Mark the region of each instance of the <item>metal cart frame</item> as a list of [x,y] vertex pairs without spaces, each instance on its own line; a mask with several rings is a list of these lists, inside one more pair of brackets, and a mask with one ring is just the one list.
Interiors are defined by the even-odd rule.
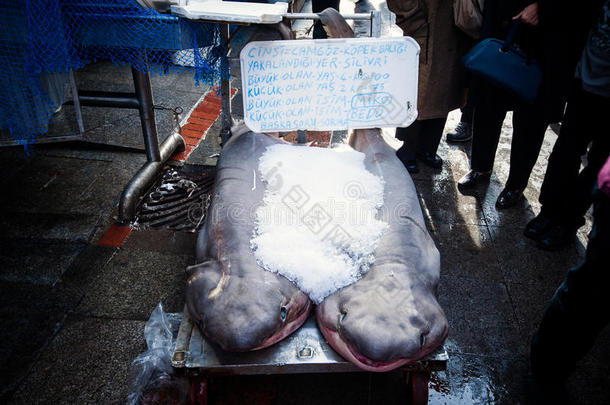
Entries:
[[[210,386],[209,377],[217,375],[256,375],[349,372],[365,372],[353,364],[345,360],[330,347],[317,327],[314,315],[310,316],[301,328],[288,337],[272,346],[258,351],[234,353],[224,351],[201,335],[200,331],[185,308],[172,359],[172,366],[185,371],[191,379],[191,404],[207,405]],[[418,361],[399,368],[394,371],[404,373],[409,395],[405,402],[419,405],[426,404],[428,400],[428,388],[431,372],[445,370],[449,356],[443,346],[433,353]]]

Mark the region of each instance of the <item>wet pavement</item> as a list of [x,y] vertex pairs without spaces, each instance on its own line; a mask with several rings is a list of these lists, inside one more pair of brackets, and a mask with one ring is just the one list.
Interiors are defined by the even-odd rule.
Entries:
[[[0,402],[20,404],[45,403],[125,403],[130,362],[145,349],[144,324],[160,300],[167,312],[181,312],[184,304],[184,268],[194,262],[195,233],[155,229],[133,229],[123,233],[114,226],[120,192],[145,160],[137,116],[124,111],[90,108],[84,114],[91,143],[37,145],[29,157],[19,148],[0,148],[1,189],[0,250]],[[521,234],[525,225],[541,209],[537,199],[546,164],[556,136],[550,129],[523,201],[514,208],[498,211],[493,205],[507,177],[510,146],[510,115],[505,123],[489,188],[471,197],[459,194],[455,183],[468,169],[469,144],[448,145],[443,141],[438,152],[444,160],[442,171],[425,168],[413,177],[429,229],[442,255],[439,300],[449,319],[450,333],[445,345],[450,357],[447,371],[435,373],[430,384],[430,404],[506,404],[535,403],[529,377],[528,356],[530,340],[546,304],[569,268],[583,260],[590,220],[579,232],[577,242],[562,252],[543,252]],[[398,373],[376,374],[349,374],[239,377],[220,377],[213,379],[210,394],[211,404],[405,404],[407,394],[403,376]],[[610,402],[610,330],[606,329],[568,382],[566,401],[575,404],[604,404]],[[210,89],[204,85],[196,87],[190,73],[152,77],[156,102],[190,112]],[[128,92],[130,69],[102,62],[76,73],[80,86]],[[185,159],[168,162],[192,173],[210,170],[203,165],[214,164],[218,148],[219,119]],[[161,138],[172,131],[171,117],[157,114]],[[459,110],[451,113],[445,131],[453,130],[459,118]],[[101,147],[98,142],[126,146],[130,149]],[[386,138],[393,147],[401,146],[386,130]],[[236,117],[240,115],[240,92],[235,99]],[[352,2],[341,6],[351,12]],[[239,79],[232,84],[239,89]]]

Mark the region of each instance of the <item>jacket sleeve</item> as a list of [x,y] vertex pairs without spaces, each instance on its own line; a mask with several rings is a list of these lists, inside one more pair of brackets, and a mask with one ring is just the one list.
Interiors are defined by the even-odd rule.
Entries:
[[388,9],[396,14],[396,23],[403,31],[405,36],[410,36],[416,38],[424,37],[427,35],[428,15],[426,2],[423,0],[387,0]]

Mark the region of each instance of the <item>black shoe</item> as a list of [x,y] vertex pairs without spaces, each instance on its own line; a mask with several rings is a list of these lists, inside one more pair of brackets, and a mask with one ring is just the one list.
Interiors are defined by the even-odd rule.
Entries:
[[491,175],[491,171],[487,172],[479,172],[471,170],[458,181],[458,189],[461,191],[472,189],[481,184],[488,183]]
[[552,220],[546,215],[541,211],[540,214],[527,223],[524,232],[525,236],[531,239],[538,240],[545,234],[549,231],[554,224]]
[[416,155],[418,159],[422,161],[426,165],[435,169],[438,169],[442,167],[443,160],[436,154],[433,154],[428,152],[424,152],[422,153],[418,152]]
[[415,174],[419,172],[419,168],[417,163],[416,160],[412,159],[414,160],[409,160],[403,161],[403,165],[405,166],[409,173],[414,174]]
[[417,163],[415,159],[408,159],[404,157],[404,153],[402,148],[401,148],[396,151],[396,154],[399,159],[403,164],[410,174],[415,174],[419,172],[419,168]]
[[447,133],[446,140],[449,143],[457,143],[466,142],[472,139],[473,133],[472,124],[465,122],[459,122],[454,132],[450,133]]
[[544,250],[552,251],[559,250],[567,246],[573,242],[578,228],[573,226],[559,225],[553,225],[537,242],[537,247]]
[[496,207],[500,209],[505,209],[513,206],[517,204],[523,196],[523,189],[509,190],[505,188],[500,194],[496,202]]

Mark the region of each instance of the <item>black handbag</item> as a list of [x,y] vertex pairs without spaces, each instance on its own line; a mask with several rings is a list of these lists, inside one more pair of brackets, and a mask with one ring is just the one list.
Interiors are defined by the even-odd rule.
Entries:
[[542,78],[542,70],[540,64],[525,52],[517,48],[513,42],[520,23],[518,19],[514,24],[505,40],[490,38],[483,40],[475,46],[463,57],[462,61],[465,67],[476,75],[484,78],[514,94],[529,103],[533,103],[537,96]]

